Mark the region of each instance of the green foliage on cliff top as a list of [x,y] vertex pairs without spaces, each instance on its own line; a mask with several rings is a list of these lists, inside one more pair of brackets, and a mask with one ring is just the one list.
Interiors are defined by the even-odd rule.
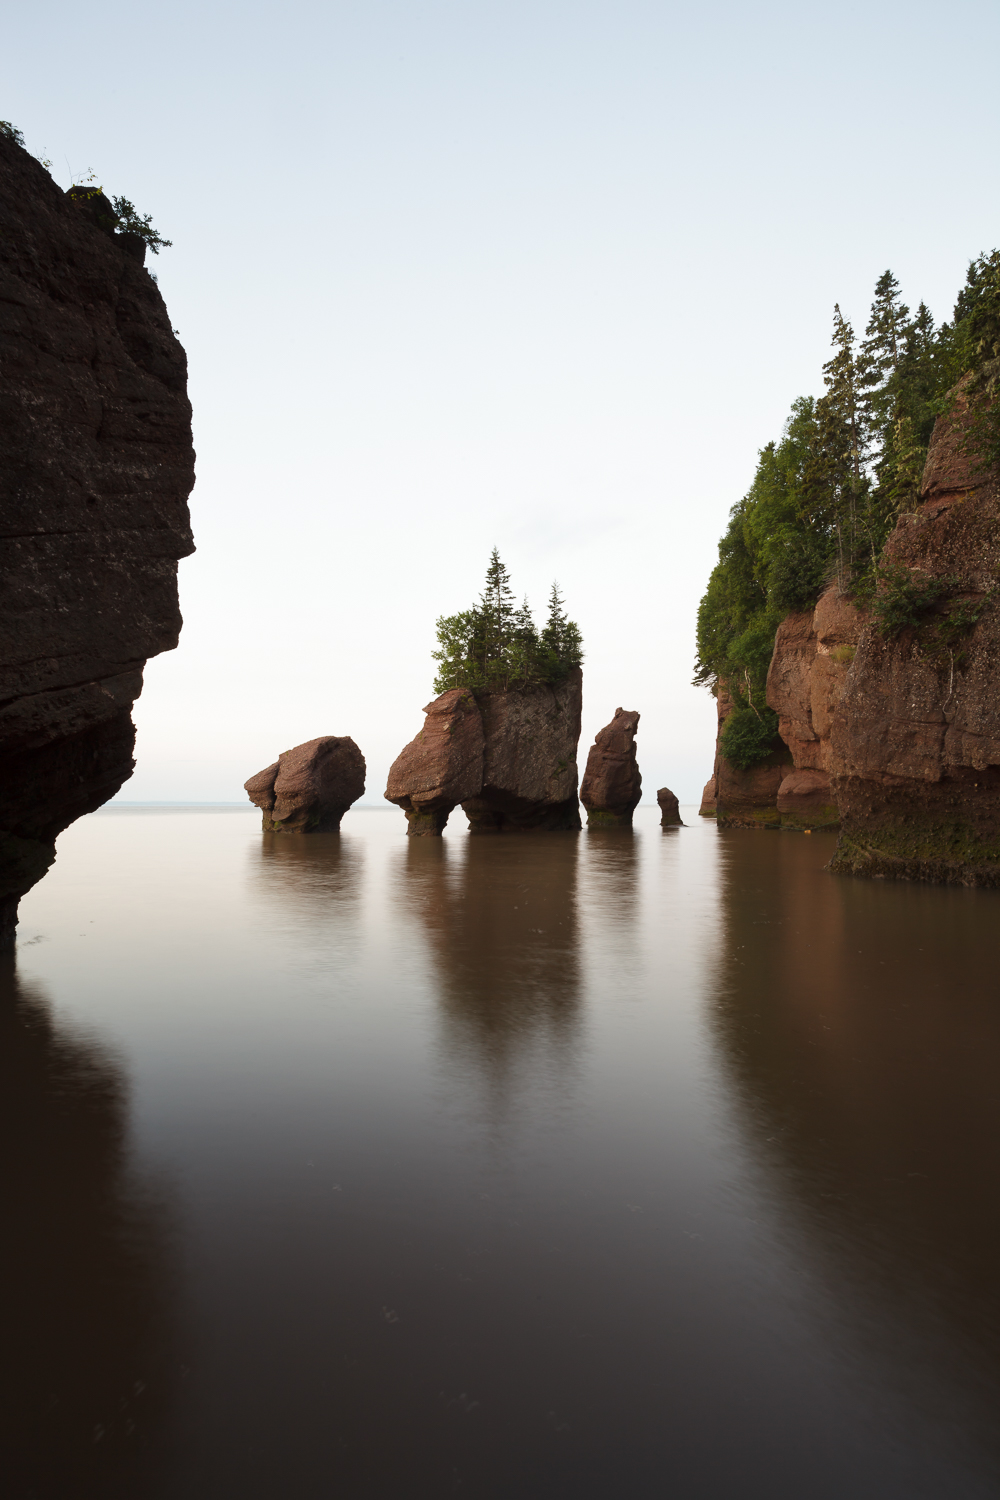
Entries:
[[477,694],[558,683],[583,661],[582,635],[577,624],[567,618],[556,583],[551,586],[547,623],[539,633],[526,598],[519,607],[515,604],[508,571],[493,548],[484,588],[476,605],[455,615],[439,618],[436,625],[438,647],[432,654],[439,666],[433,687],[438,694],[460,686]]
[[762,448],[749,492],[735,505],[698,613],[695,683],[712,685],[724,680],[736,704],[723,736],[723,754],[744,770],[764,760],[771,751],[776,724],[765,703],[766,678],[778,625],[789,612],[812,609],[824,585],[836,579],[844,592],[867,604],[888,587],[880,569],[881,550],[900,512],[914,507],[935,418],[950,407],[955,386],[965,372],[973,420],[970,439],[984,464],[1000,457],[1000,252],[972,261],[951,322],[938,327],[922,302],[912,317],[889,270],[878,280],[865,338],[858,344],[852,327],[835,306],[831,357],[823,367],[825,394],[795,401],[780,440]]

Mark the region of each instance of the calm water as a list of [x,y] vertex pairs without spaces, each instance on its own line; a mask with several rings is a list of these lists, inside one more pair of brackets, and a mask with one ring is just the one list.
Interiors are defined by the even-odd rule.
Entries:
[[640,809],[636,833],[407,841],[397,812],[354,812],[339,836],[262,837],[253,813],[104,810],[63,835],[56,868],[24,903],[16,972],[3,975],[3,1492],[11,1497],[218,1500],[447,1497],[801,1500],[805,1497],[980,1497],[1000,1495],[999,1229],[1000,1015],[996,955],[1000,893],[853,882],[824,874],[831,837],[658,828],[655,809]]

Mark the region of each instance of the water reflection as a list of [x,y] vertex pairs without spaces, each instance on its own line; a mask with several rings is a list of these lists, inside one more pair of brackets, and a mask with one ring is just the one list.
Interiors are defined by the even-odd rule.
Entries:
[[933,1405],[938,1422],[974,1423],[979,1441],[1000,1450],[995,1401],[1000,1389],[1000,1089],[1000,1015],[993,934],[1000,911],[998,893],[836,879],[822,870],[827,840],[729,835],[722,887],[725,932],[715,1024],[719,1041],[744,1105],[744,1129],[784,1214],[804,1228],[826,1276],[837,1288],[854,1331],[894,1366],[893,1379]]
[[5,1494],[28,1500],[147,1495],[176,1364],[167,1345],[170,1292],[165,1207],[131,1178],[125,1161],[126,1085],[117,1063],[94,1043],[60,1033],[38,988],[20,985],[10,958],[0,974],[0,1158],[3,1204],[0,1252],[4,1376],[0,1396],[0,1440]]
[[264,833],[250,851],[250,873],[254,894],[268,910],[268,931],[283,930],[315,941],[319,929],[340,948],[356,947],[360,934],[359,921],[364,865],[362,840],[334,832],[299,835]]
[[581,980],[577,906],[578,841],[576,837],[526,834],[507,840],[407,840],[398,884],[409,910],[416,915],[429,940],[438,980],[445,1052],[464,1069],[471,1063],[485,1077],[494,1107],[502,1111],[509,1105],[512,1087],[527,1084],[528,1073],[536,1069],[563,1071],[571,1057],[578,1029]]

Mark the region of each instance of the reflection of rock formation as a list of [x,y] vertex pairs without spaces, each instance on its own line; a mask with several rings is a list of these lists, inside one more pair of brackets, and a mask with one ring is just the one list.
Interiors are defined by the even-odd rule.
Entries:
[[264,832],[332,832],[338,830],[344,814],[364,793],[366,769],[364,758],[355,742],[348,736],[321,736],[281,753],[279,760],[249,779],[244,785],[252,803],[262,810]]
[[75,202],[62,192],[42,166],[12,139],[0,133],[0,241],[5,313],[0,333],[3,520],[2,560],[4,608],[0,640],[0,946],[12,945],[18,900],[44,873],[54,858],[54,840],[71,822],[105,803],[131,774],[135,733],[130,714],[148,658],[178,645],[177,561],[194,550],[186,501],[194,480],[190,406],[186,394],[186,360],[156,284],[143,265],[145,246],[137,236],[115,234],[114,216],[100,189]]
[[542,1057],[564,1061],[575,1042],[580,980],[577,904],[578,841],[528,836],[515,840],[468,840],[457,859],[446,842],[415,840],[408,844],[406,866],[400,874],[400,892],[407,907],[418,915],[429,939],[438,975],[448,1051],[460,1058],[473,1060],[487,1076],[494,1095],[516,1085],[516,1071],[525,1070]]
[[4,1379],[0,1402],[0,1443],[5,1494],[48,1500],[131,1499],[149,1494],[173,1360],[166,1345],[166,1280],[162,1212],[129,1181],[125,1160],[126,1104],[123,1081],[115,1063],[92,1044],[58,1035],[44,1004],[17,983],[9,958],[0,979],[0,1148],[4,1198],[0,1258]]
[[317,833],[302,839],[288,839],[275,834],[265,834],[259,846],[254,846],[250,855],[253,881],[272,913],[277,909],[293,923],[314,926],[319,923],[333,930],[336,916],[346,908],[353,913],[357,910],[362,892],[363,849],[361,842],[337,833]]
[[868,1337],[881,1337],[886,1358],[905,1357],[972,1382],[955,1396],[959,1420],[976,1406],[968,1392],[1000,1387],[1000,1325],[996,1287],[997,1229],[996,1184],[1000,1177],[1000,1011],[995,1002],[994,895],[834,881],[820,869],[833,847],[830,835],[806,838],[729,843],[723,882],[724,938],[714,1025],[725,1063],[740,1084],[750,1151],[772,1177],[786,1218],[806,1225],[807,1239],[825,1262]]

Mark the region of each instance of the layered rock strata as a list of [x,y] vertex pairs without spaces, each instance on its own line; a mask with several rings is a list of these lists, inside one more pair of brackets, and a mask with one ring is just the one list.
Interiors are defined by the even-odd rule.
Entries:
[[778,629],[767,681],[767,703],[779,716],[779,732],[793,760],[777,790],[776,809],[782,826],[794,828],[837,827],[839,816],[831,784],[831,737],[834,714],[844,693],[864,621],[859,610],[832,585],[823,592],[814,610],[787,616]]
[[842,830],[831,868],[851,873],[989,886],[1000,885],[1000,477],[996,470],[983,472],[964,449],[964,409],[961,398],[953,414],[937,419],[923,476],[920,506],[901,517],[885,548],[884,563],[921,584],[936,579],[947,583],[941,599],[922,622],[887,640],[872,624],[865,627],[831,727],[829,769]]
[[185,359],[156,284],[144,267],[145,243],[137,236],[115,234],[113,214],[102,195],[78,200],[63,193],[40,164],[13,141],[0,135],[0,413],[4,504],[0,532],[5,606],[0,645],[0,945],[12,943],[18,901],[54,860],[56,835],[115,794],[134,769],[131,712],[147,658],[176,646],[181,625],[177,592],[177,561],[194,551],[186,502],[195,478]]
[[463,689],[454,689],[442,694],[425,708],[424,727],[398,756],[390,770],[384,798],[405,810],[409,836],[440,836],[454,808],[466,799],[480,793],[483,784],[484,734],[482,716],[473,694]]
[[600,730],[589,752],[587,764],[580,790],[580,800],[587,810],[588,826],[631,826],[634,810],[641,798],[641,777],[637,763],[635,742],[640,716],[637,711],[626,711],[619,707],[610,723]]
[[480,701],[484,735],[483,783],[479,793],[461,802],[473,833],[580,829],[577,756],[582,710],[582,670],[575,667],[561,684],[525,690],[484,695]]
[[667,788],[660,788],[657,793],[657,800],[661,815],[661,826],[665,827],[672,826],[683,826],[680,814],[678,798]]
[[301,833],[337,831],[345,813],[365,791],[366,763],[360,750],[351,737],[321,736],[280,754],[279,760],[249,779],[244,785],[251,802],[262,810],[263,831]]

